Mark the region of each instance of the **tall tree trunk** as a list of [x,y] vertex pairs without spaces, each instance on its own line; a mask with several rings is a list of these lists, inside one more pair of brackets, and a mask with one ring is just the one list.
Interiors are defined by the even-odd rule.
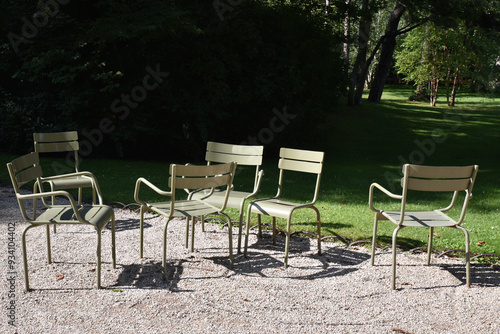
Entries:
[[451,101],[449,104],[450,106],[454,106],[455,104],[456,91],[457,91],[459,76],[459,67],[457,67],[455,73],[453,84],[453,86],[451,96]]
[[[349,8],[350,0],[345,0],[346,8],[344,20],[344,36],[343,51],[344,73],[346,79],[349,75],[350,53],[350,38],[351,22],[348,6]],[[346,88],[343,88],[341,93],[345,96],[348,94]]]
[[370,0],[363,0],[362,11],[365,13],[360,17],[358,43],[358,51],[355,63],[349,79],[349,88],[347,105],[352,106],[359,105],[361,102],[361,97],[363,92],[366,73],[365,67],[366,63],[366,58],[370,33],[372,18]]
[[396,44],[396,39],[399,23],[407,8],[399,1],[396,1],[395,6],[390,16],[386,27],[385,34],[383,38],[380,59],[375,71],[375,74],[372,82],[368,100],[372,102],[380,102],[386,80],[392,64],[392,60]]

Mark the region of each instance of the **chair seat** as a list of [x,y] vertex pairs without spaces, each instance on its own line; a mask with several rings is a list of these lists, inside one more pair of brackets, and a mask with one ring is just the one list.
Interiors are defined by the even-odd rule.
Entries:
[[[234,208],[239,209],[241,206],[243,201],[249,198],[249,196],[252,194],[248,192],[236,191],[231,191],[228,198],[226,206],[230,208]],[[225,190],[217,190],[209,197],[203,200],[215,206],[219,206],[223,204],[225,198],[226,192]],[[211,191],[207,189],[207,190],[200,191],[193,194],[193,199],[202,197],[207,195]]]
[[269,199],[265,199],[253,201],[251,208],[251,212],[282,218],[288,218],[292,211],[299,207],[304,207],[303,204],[289,202],[277,199],[271,198]]
[[[111,207],[96,205],[85,205],[79,207],[79,212],[82,218],[93,225],[99,230],[102,230],[107,223],[113,218],[113,211]],[[36,221],[33,222],[45,222],[49,221],[55,223],[79,223],[72,208],[67,206],[53,206],[37,217]]]
[[[457,225],[457,222],[445,214],[438,210],[432,211],[409,211],[405,212],[403,226],[426,227],[448,227]],[[382,211],[379,213],[389,220],[395,223],[395,224],[399,224],[401,217],[401,211]]]
[[148,204],[148,206],[150,209],[168,217],[194,217],[211,214],[217,213],[218,209],[214,207],[203,202],[189,200],[183,201],[175,201],[175,205],[174,212],[171,213],[171,202],[156,203]]
[[92,179],[88,177],[84,176],[78,176],[76,177],[68,177],[44,181],[42,181],[46,183],[50,183],[53,190],[71,189],[87,187],[92,187]]

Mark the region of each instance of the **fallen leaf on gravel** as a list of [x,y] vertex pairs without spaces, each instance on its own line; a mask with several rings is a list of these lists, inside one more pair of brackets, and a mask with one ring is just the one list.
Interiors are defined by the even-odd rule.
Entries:
[[246,298],[244,299],[242,300],[246,302],[250,301]]
[[284,268],[282,267],[274,267],[275,269],[279,269],[284,270]]
[[485,241],[480,241],[476,244],[479,246],[483,245],[484,244],[488,242]]
[[60,280],[64,278],[64,275],[60,274],[56,274],[57,281],[58,280]]
[[392,331],[399,333],[408,334],[412,334],[412,333],[401,329],[395,328],[391,328]]
[[399,284],[403,285],[413,285],[411,283],[407,282],[403,282]]
[[89,270],[91,272],[95,272],[96,269],[94,268]]

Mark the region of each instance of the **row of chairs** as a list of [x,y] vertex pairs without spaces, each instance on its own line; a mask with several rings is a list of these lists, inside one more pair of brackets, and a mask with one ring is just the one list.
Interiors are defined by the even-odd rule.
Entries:
[[[239,209],[237,252],[241,253],[242,228],[245,224],[244,256],[247,256],[248,241],[251,214],[258,214],[259,236],[261,232],[261,215],[272,216],[273,243],[276,235],[276,218],[282,218],[287,220],[284,264],[287,268],[292,215],[298,209],[311,209],[315,211],[317,219],[318,254],[321,254],[321,225],[320,212],[315,206],[318,197],[324,157],[323,152],[284,148],[280,150],[278,187],[277,194],[271,198],[257,198],[263,175],[262,164],[263,146],[234,145],[212,142],[208,142],[205,158],[207,165],[169,165],[169,190],[163,190],[145,178],[138,178],[133,196],[140,207],[140,257],[143,257],[144,249],[143,243],[144,216],[145,212],[154,212],[167,218],[164,228],[162,261],[163,267],[163,277],[166,277],[166,248],[168,223],[175,218],[186,218],[186,235],[185,246],[188,247],[191,231],[191,250],[194,250],[194,229],[197,218],[203,223],[208,216],[217,215],[227,222],[228,227],[230,268],[233,267],[232,220],[225,208]],[[26,290],[29,290],[26,249],[26,231],[36,226],[46,226],[48,259],[51,264],[49,225],[61,224],[84,224],[92,226],[97,231],[97,286],[100,287],[100,267],[101,231],[111,221],[112,243],[112,265],[116,268],[114,216],[112,208],[103,204],[101,192],[94,174],[79,171],[78,160],[78,136],[76,132],[57,133],[34,133],[35,152],[16,159],[7,165],[24,219],[30,223],[22,235],[23,258]],[[408,226],[429,227],[428,264],[430,264],[433,227],[454,227],[464,231],[466,242],[466,284],[470,287],[470,257],[468,232],[460,225],[463,221],[477,172],[478,166],[452,167],[436,167],[412,165],[403,165],[402,195],[394,194],[376,183],[371,185],[369,195],[369,208],[375,212],[371,264],[374,264],[378,220],[389,220],[396,224],[393,239],[392,286],[395,290],[396,250],[396,238],[399,230]],[[305,173],[315,175],[315,181],[312,200],[306,203],[297,203],[283,200],[282,196],[285,185],[285,174],[291,172]],[[452,191],[454,196],[448,207],[430,211],[406,211],[406,206],[408,190],[429,191]],[[37,154],[47,152],[74,152],[75,173],[43,177]],[[237,165],[256,169],[253,184],[247,191],[233,189]],[[397,211],[377,209],[374,205],[374,189],[378,189],[392,198],[401,200],[401,209]],[[459,190],[466,193],[459,220],[455,220],[445,214],[455,204]],[[167,201],[150,202],[140,198],[143,191],[152,191],[161,196],[169,197]],[[82,205],[82,188],[91,188],[93,199],[91,205]],[[34,181],[34,194],[24,195],[20,193],[21,185]],[[33,218],[28,217],[23,200],[34,200]],[[41,198],[46,209],[41,215],[36,216],[36,200]],[[68,199],[70,205],[56,205],[55,196],[62,196]],[[69,193],[66,189],[78,189],[78,204]],[[187,191],[187,198],[183,200],[176,199],[176,191]],[[43,192],[43,184],[49,184],[50,192]],[[248,202],[246,225],[244,221],[245,206]],[[52,198],[52,203],[45,199]]]

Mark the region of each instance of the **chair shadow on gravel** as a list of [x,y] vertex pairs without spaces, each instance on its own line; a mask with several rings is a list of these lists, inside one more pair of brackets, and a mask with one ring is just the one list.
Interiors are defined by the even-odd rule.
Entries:
[[[304,275],[294,276],[290,276],[291,279],[301,279],[308,280],[345,275],[358,270],[357,265],[369,259],[370,255],[348,249],[342,246],[336,247],[322,247],[322,254],[318,255],[316,245],[310,238],[294,237],[290,238],[289,257],[289,268],[295,268],[304,269]],[[249,244],[248,251],[248,257],[246,258],[241,254],[235,256],[235,260],[234,269],[235,273],[247,275],[252,274],[264,277],[269,276],[265,273],[266,269],[280,269],[285,270],[283,262],[284,258],[285,240],[283,236],[277,235],[276,240],[276,246],[272,242],[272,234],[264,232],[262,236],[258,238],[256,243]],[[299,263],[294,259],[296,256],[312,258],[316,260],[314,265]],[[210,259],[215,263],[221,265],[227,265],[227,257],[211,257]],[[309,263],[312,261],[305,261]]]
[[[471,265],[471,287],[477,286],[486,287],[500,287],[500,271],[489,267],[478,265]],[[464,284],[466,284],[466,271],[465,264],[460,263],[456,265],[440,265],[441,269],[448,271],[452,275],[458,279]]]
[[162,274],[162,266],[161,261],[148,260],[147,262],[128,265],[124,265],[122,271],[119,275],[116,282],[113,286],[117,288],[122,288],[129,287],[135,289],[154,289],[169,290],[173,292],[191,292],[191,290],[180,290],[177,285],[182,275],[184,262],[190,262],[186,260],[170,261],[167,262],[167,275],[166,280],[163,279]]
[[[115,232],[119,232],[124,231],[137,229],[137,231],[140,227],[140,220],[137,218],[130,218],[128,219],[117,219],[115,222]],[[148,223],[147,222],[148,219],[152,219],[154,217],[145,217],[144,220],[144,229],[152,227],[152,225]],[[107,224],[106,229],[111,230],[111,224]]]

